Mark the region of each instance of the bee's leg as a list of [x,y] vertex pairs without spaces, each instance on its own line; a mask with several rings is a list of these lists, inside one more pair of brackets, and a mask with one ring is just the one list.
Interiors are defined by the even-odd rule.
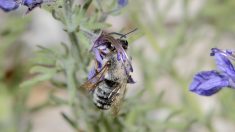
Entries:
[[[106,56],[107,53],[106,53],[100,49],[99,50],[99,54]],[[102,58],[103,60],[103,56],[101,56]]]
[[99,53],[101,56],[102,60],[104,60],[104,58],[113,54],[113,51],[107,52],[107,53],[99,49]]
[[116,97],[120,95],[119,93],[120,89],[114,89],[114,91],[113,89],[108,97],[112,102],[113,102]]
[[108,98],[112,98],[116,92],[117,90],[118,89],[113,89],[110,93],[108,97]]
[[98,62],[99,63],[96,59],[95,62],[95,70],[97,74],[99,72],[98,68],[99,66]]
[[116,94],[115,93],[111,99],[112,103],[115,99],[115,98],[119,96],[121,94],[117,93]]

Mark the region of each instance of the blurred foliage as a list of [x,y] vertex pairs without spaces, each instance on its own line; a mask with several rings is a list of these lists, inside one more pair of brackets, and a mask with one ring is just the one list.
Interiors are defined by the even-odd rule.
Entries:
[[[180,70],[175,67],[177,60],[189,55],[194,49],[196,44],[206,37],[203,29],[208,25],[215,33],[209,43],[205,48],[210,48],[219,44],[219,40],[226,34],[234,34],[234,22],[235,16],[233,12],[235,4],[234,0],[206,0],[202,5],[199,11],[194,15],[190,15],[190,8],[193,4],[193,0],[181,0],[180,19],[169,19],[168,17],[176,2],[169,0],[160,8],[160,0],[151,0],[147,1],[136,0],[129,1],[128,6],[122,9],[118,8],[117,2],[115,0],[107,2],[106,0],[85,0],[80,5],[72,0],[65,0],[59,1],[53,6],[47,8],[54,18],[63,24],[63,28],[69,39],[69,43],[61,43],[52,47],[46,47],[38,46],[39,50],[33,54],[36,56],[30,61],[23,61],[20,57],[26,47],[22,46],[23,42],[20,39],[30,21],[30,17],[18,17],[12,16],[7,18],[6,24],[0,28],[0,60],[4,60],[0,65],[0,76],[1,80],[0,85],[0,131],[30,131],[32,125],[27,116],[48,107],[66,106],[70,108],[71,113],[62,112],[61,115],[64,119],[75,131],[82,132],[107,132],[111,131],[122,132],[128,132],[159,131],[163,132],[172,131],[185,132],[203,130],[212,132],[216,131],[213,120],[220,116],[234,122],[235,118],[233,112],[235,109],[234,101],[235,93],[228,90],[219,93],[218,103],[221,108],[219,111],[212,108],[208,111],[204,111],[196,96],[189,94],[188,86],[194,73],[207,61],[205,54],[201,54],[197,60],[195,68],[188,74],[182,74]],[[86,80],[89,67],[92,62],[92,56],[89,51],[92,43],[99,34],[101,30],[104,30],[112,25],[112,23],[106,23],[106,19],[111,15],[119,16],[122,12],[126,14],[126,30],[138,28],[138,32],[132,35],[128,39],[130,46],[130,53],[139,70],[139,73],[142,77],[144,83],[136,85],[136,90],[128,89],[135,92],[126,97],[120,112],[117,116],[113,116],[109,111],[102,111],[97,109],[93,104],[91,97],[84,89],[78,87]],[[25,105],[28,95],[34,86],[44,81],[48,81],[55,87],[49,90],[48,98],[45,102],[38,106],[30,108]],[[156,83],[161,81],[163,78],[167,78],[175,87],[167,88],[166,86],[156,87]],[[178,91],[175,96],[179,98],[179,103],[172,103],[171,99],[164,99],[169,97],[167,93]],[[62,98],[56,95],[56,92],[65,90],[68,92],[68,98]],[[12,53],[12,67],[8,69],[5,60],[10,60],[8,53]],[[138,45],[132,43],[139,39],[143,39],[144,44]],[[30,75],[30,79],[24,81],[22,80]],[[30,64],[30,73],[26,73]],[[149,15],[149,10],[154,13]]]
[[207,2],[206,0],[205,9],[204,7],[201,13],[203,19],[206,20],[209,24],[213,26],[217,29],[223,31],[227,31],[234,32],[235,30],[235,25],[233,21],[235,20],[235,16],[232,11],[235,7],[235,1],[231,0],[208,0]]
[[28,96],[28,91],[19,89],[19,85],[25,77],[29,67],[26,63],[28,59],[24,57],[24,54],[26,47],[21,40],[22,35],[25,31],[27,29],[27,25],[30,20],[30,18],[21,19],[21,17],[13,16],[8,18],[8,22],[2,25],[0,29],[0,39],[1,43],[0,48],[0,60],[2,60],[0,64],[0,108],[1,106],[0,115],[0,131],[28,131],[30,128],[30,123],[25,120],[25,115],[27,111],[25,104]]

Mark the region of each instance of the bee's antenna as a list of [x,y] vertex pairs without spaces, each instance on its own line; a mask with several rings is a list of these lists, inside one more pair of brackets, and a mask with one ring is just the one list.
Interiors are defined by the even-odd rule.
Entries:
[[127,35],[136,31],[137,29],[136,27],[135,29],[125,34],[118,33],[116,32],[112,32],[108,34],[110,35],[112,34],[119,35],[121,40],[121,38],[126,38]]
[[132,33],[138,30],[136,27],[135,29],[121,36],[120,39],[122,38],[126,38],[127,35]]
[[109,35],[116,34],[114,35],[118,35],[122,37],[127,37],[123,34],[115,32],[111,32],[110,34],[109,32]]

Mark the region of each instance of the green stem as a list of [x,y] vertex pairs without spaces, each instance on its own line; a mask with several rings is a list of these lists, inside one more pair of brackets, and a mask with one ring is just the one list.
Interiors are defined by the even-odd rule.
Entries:
[[70,33],[68,34],[72,45],[72,50],[75,50],[75,53],[78,53],[76,54],[75,55],[79,54],[77,55],[79,55],[79,60],[80,58],[81,63],[83,63],[83,58],[81,52],[81,48],[79,44],[79,41],[78,40],[75,32]]

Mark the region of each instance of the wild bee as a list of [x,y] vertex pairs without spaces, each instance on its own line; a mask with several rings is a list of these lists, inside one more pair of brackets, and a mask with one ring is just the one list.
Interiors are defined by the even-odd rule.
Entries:
[[93,71],[94,71],[90,78],[89,76],[88,78],[88,82],[87,80],[82,86],[92,93],[94,103],[99,109],[106,110],[110,109],[110,107],[112,107],[114,113],[118,113],[119,109],[119,107],[121,104],[126,91],[126,90],[127,83],[134,83],[134,82],[130,74],[130,72],[134,72],[133,71],[130,60],[128,58],[126,51],[128,48],[128,42],[122,38],[116,39],[110,34],[102,33],[101,35],[96,41],[93,46],[92,51],[98,51],[98,55],[97,53],[95,53],[96,59],[95,58],[96,66]]

